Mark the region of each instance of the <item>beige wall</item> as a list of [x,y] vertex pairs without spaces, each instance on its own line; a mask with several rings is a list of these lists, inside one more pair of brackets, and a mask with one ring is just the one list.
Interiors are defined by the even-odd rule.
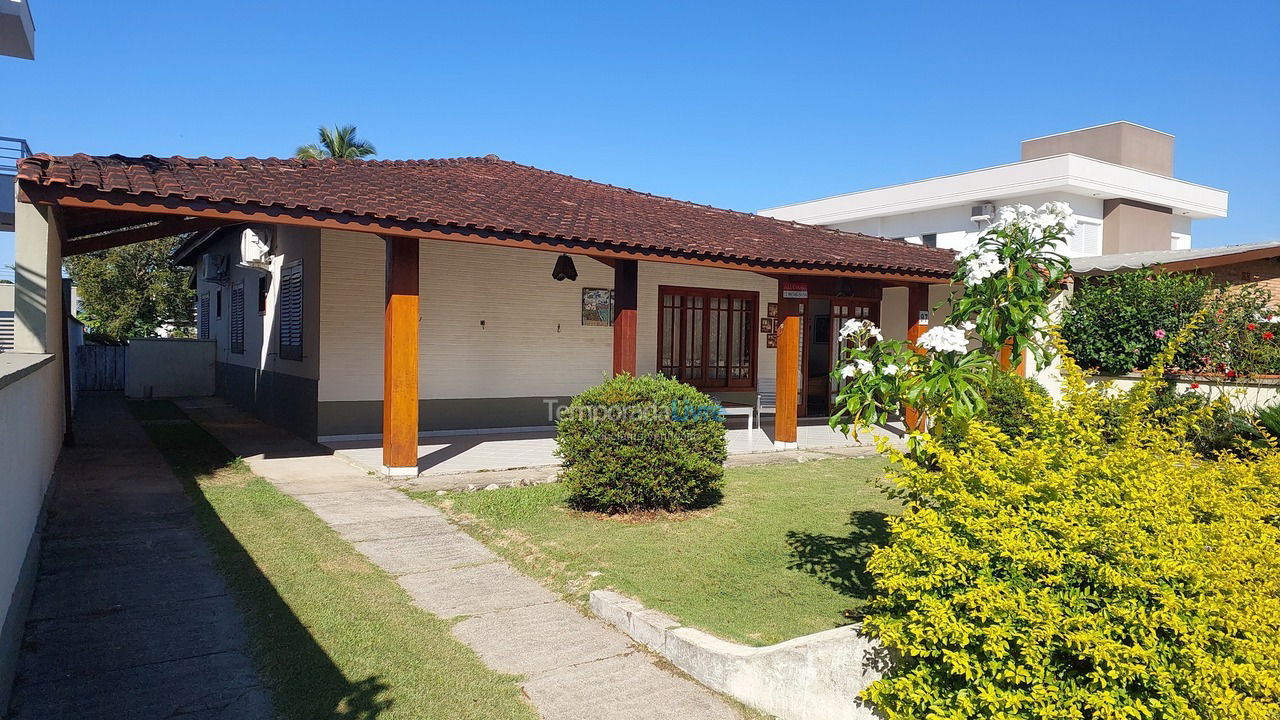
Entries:
[[[612,329],[581,324],[581,289],[613,287],[613,268],[584,256],[573,257],[579,276],[576,282],[555,282],[550,276],[556,253],[422,240],[420,260],[421,324],[420,396],[425,399],[563,396],[575,394],[609,377],[612,365]],[[366,233],[323,231],[320,296],[320,401],[366,401],[382,399],[384,271],[384,241]],[[639,266],[638,372],[655,372],[657,351],[657,288],[659,284],[758,291],[763,315],[767,302],[776,302],[777,281],[754,273],[642,261]],[[773,375],[775,351],[766,347],[766,336],[757,332],[758,373]]]
[[0,474],[0,707],[7,707],[9,689],[30,591],[33,585],[38,543],[36,532],[62,440],[64,427],[63,417],[61,364],[46,354],[5,353],[0,356],[0,457],[4,462],[4,470]]
[[1172,177],[1174,136],[1125,122],[1119,122],[1025,141],[1021,145],[1021,160],[1028,160],[1071,153]]
[[1103,254],[1109,254],[1172,249],[1173,218],[1171,209],[1125,199],[1109,199],[1104,202],[1103,241]]

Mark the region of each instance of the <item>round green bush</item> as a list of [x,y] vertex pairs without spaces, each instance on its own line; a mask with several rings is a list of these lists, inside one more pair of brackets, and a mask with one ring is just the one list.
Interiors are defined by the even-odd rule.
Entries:
[[569,502],[577,508],[611,513],[641,510],[680,510],[713,502],[722,488],[726,446],[725,429],[719,403],[692,387],[659,375],[619,375],[576,396],[557,421],[557,453],[565,465],[560,478],[569,491]]
[[[1035,380],[1004,371],[993,371],[983,392],[985,409],[976,417],[998,428],[1009,438],[1019,438],[1026,434],[1035,432],[1035,424],[1030,412],[1031,405],[1048,397],[1047,391]],[[935,439],[950,449],[955,450],[968,433],[970,423],[969,419],[951,416],[944,416],[934,434]]]

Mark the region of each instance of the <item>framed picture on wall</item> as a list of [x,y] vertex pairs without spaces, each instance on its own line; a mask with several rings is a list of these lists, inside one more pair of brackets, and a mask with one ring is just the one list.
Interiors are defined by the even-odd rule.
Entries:
[[760,332],[768,334],[776,331],[776,322],[774,318],[764,317],[760,319]]
[[582,325],[587,326],[612,326],[614,293],[612,289],[590,288],[583,288],[581,305]]
[[772,302],[767,304],[767,316],[770,318],[778,318],[779,307],[777,302]]
[[767,348],[777,348],[777,333],[771,333],[767,335]]

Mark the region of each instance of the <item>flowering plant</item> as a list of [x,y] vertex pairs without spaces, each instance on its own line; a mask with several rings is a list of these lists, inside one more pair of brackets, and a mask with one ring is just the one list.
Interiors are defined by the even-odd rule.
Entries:
[[[1069,261],[1056,249],[1069,237],[1077,223],[1067,204],[1052,202],[1035,209],[1023,204],[1001,208],[996,221],[960,254],[953,282],[964,286],[964,295],[954,300],[947,324],[930,328],[919,337],[915,348],[899,340],[886,340],[874,325],[862,320],[849,320],[839,332],[841,364],[831,375],[839,390],[829,425],[846,433],[853,427],[881,424],[904,403],[932,417],[968,418],[983,411],[986,384],[996,365],[996,355],[1008,342],[1015,357],[1028,347],[1036,352],[1038,362],[1045,359],[1049,346],[1040,339],[1048,324],[1050,293],[1066,276]],[[969,334],[978,336],[982,347],[970,351]]]
[[1021,204],[1000,208],[996,220],[970,245],[959,252],[955,282],[964,286],[963,295],[953,300],[950,323],[972,322],[986,352],[995,352],[1009,343],[1012,357],[1020,357],[1024,349],[1030,349],[1042,366],[1053,348],[1044,341],[1043,330],[1049,323],[1051,293],[1064,279],[1069,271],[1069,261],[1059,250],[1073,234],[1078,222],[1066,202],[1048,202],[1037,208]]
[[880,328],[870,321],[851,319],[840,328],[837,339],[841,344],[839,367],[832,372],[832,378],[839,390],[834,411],[829,420],[831,427],[838,428],[846,434],[859,428],[887,422],[889,413],[895,410],[904,400],[904,380],[917,374],[920,357],[904,341],[884,338]]
[[882,424],[904,403],[927,414],[969,416],[983,409],[982,390],[994,360],[986,354],[968,352],[966,333],[973,325],[933,327],[920,337],[917,344],[926,351],[921,354],[901,340],[885,339],[880,329],[869,321],[855,319],[844,323],[837,336],[841,344],[841,366],[831,374],[839,389],[835,409],[828,423],[846,433],[874,424]]

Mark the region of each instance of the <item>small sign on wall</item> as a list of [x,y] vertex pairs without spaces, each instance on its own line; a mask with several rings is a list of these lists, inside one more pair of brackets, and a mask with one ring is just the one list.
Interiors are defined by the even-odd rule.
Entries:
[[929,325],[930,319],[930,314],[928,310],[920,310],[918,312],[917,325]]
[[806,282],[785,281],[781,285],[781,297],[785,299],[808,299],[809,295],[808,286]]

